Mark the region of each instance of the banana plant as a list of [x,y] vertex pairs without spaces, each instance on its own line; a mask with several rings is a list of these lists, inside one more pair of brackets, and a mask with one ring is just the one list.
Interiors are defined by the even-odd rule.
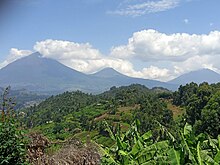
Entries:
[[212,139],[208,134],[202,134],[195,136],[192,126],[186,123],[186,124],[183,130],[179,132],[179,136],[177,139],[163,126],[158,122],[158,124],[162,132],[167,135],[167,140],[163,140],[153,141],[151,130],[147,132],[142,135],[139,134],[138,128],[140,125],[139,121],[135,121],[131,126],[129,130],[125,133],[121,133],[120,127],[119,125],[117,131],[114,135],[107,122],[105,121],[106,129],[109,133],[110,137],[115,141],[115,145],[110,148],[101,149],[105,152],[103,152],[102,164],[113,165],[151,165],[155,164],[172,165],[183,165],[187,164],[198,165],[220,165],[220,134],[217,139]]
[[220,136],[216,139],[211,139],[209,135],[205,134],[201,134],[197,136],[196,137],[192,129],[192,126],[187,123],[186,124],[183,130],[179,132],[180,140],[179,145],[174,145],[178,147],[171,149],[168,155],[169,164],[178,165],[186,164],[201,165],[216,165],[220,164],[220,151],[219,153],[220,145]]
[[[106,153],[104,155],[102,159],[103,164],[110,164],[115,165],[113,164],[128,165],[138,165],[157,164],[158,160],[162,162],[167,159],[167,153],[169,149],[169,143],[166,139],[166,141],[153,142],[152,137],[152,133],[153,132],[149,131],[142,135],[140,135],[139,131],[138,133],[139,121],[137,121],[132,124],[130,128],[126,133],[122,134],[121,132],[117,132],[115,135],[110,128],[107,123],[105,123],[106,127],[106,129],[109,133],[110,137],[116,142],[114,146],[111,148],[107,148],[105,149]],[[116,130],[120,131],[120,128]],[[111,161],[113,157],[114,161]]]

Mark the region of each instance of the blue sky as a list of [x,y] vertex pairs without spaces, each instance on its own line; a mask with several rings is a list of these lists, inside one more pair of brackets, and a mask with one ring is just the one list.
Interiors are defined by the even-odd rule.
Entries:
[[[130,76],[156,79],[166,81],[183,73],[205,67],[220,72],[217,61],[220,57],[219,50],[220,32],[220,12],[219,8],[220,4],[220,0],[115,0],[10,0],[5,3],[0,3],[0,46],[1,54],[0,58],[1,66],[3,66],[34,51],[38,51],[46,57],[55,59],[70,67],[86,73],[91,73],[101,69],[105,66],[112,67],[121,72]],[[209,44],[203,40],[210,41]],[[196,59],[197,63],[193,63]]]

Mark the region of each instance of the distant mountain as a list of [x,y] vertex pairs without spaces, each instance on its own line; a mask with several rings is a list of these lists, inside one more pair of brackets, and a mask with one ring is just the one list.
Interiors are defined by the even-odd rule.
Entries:
[[82,87],[81,84],[87,79],[87,75],[72,69],[60,63],[55,60],[42,57],[42,55],[38,53],[35,53],[11,63],[5,67],[0,70],[0,86],[5,86],[10,85],[17,88],[23,88],[35,91],[35,90],[40,91],[61,91],[66,90],[73,87],[73,83],[76,90]]
[[198,83],[198,84],[203,82],[214,83],[220,82],[220,74],[217,73],[209,69],[200,69],[202,70],[193,71],[182,75],[170,81],[168,81],[168,83],[175,84],[180,84],[184,85],[188,83],[193,82]]
[[4,87],[10,85],[11,85],[13,89],[19,89],[24,88],[31,91],[43,93],[49,93],[47,92],[56,93],[60,93],[64,91],[69,91],[80,90],[85,92],[94,93],[100,93],[109,89],[113,86],[123,86],[133,84],[140,84],[144,85],[149,88],[158,87],[163,87],[168,89],[173,90],[177,89],[177,85],[173,85],[168,83],[152,80],[128,77],[128,76],[122,74],[111,68],[106,68],[96,73],[89,75],[79,72],[64,65],[55,60],[43,57],[38,53],[34,53],[28,56],[11,63],[5,67],[0,70],[0,86]]
[[92,75],[96,77],[106,78],[121,77],[128,77],[124,75],[113,69],[113,68],[108,67],[106,68],[105,68],[100,71],[93,74]]
[[101,78],[102,82],[104,82],[106,87],[105,90],[108,90],[110,87],[115,86],[119,87],[120,86],[125,86],[133,84],[140,84],[144,85],[149,88],[158,87],[162,87],[166,88],[170,90],[176,90],[178,86],[176,85],[171,84],[155,80],[145,79],[139,78],[135,78],[124,75],[120,73],[112,68],[104,68],[104,69],[96,73],[91,75],[91,76],[99,78]]

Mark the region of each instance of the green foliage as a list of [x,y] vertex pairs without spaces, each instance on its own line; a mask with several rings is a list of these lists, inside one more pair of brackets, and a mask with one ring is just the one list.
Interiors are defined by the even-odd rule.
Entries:
[[25,164],[26,160],[25,159],[26,151],[25,144],[24,135],[22,131],[17,129],[17,127],[13,119],[7,119],[3,122],[0,122],[0,164],[3,165],[14,165]]
[[176,105],[180,105],[185,106],[189,103],[188,102],[189,97],[197,92],[198,86],[196,83],[189,83],[191,84],[187,84],[184,86],[180,85],[179,89],[177,90],[179,91],[174,92],[173,95],[173,103]]
[[24,119],[25,124],[30,127],[41,125],[51,121],[60,123],[63,119],[64,116],[69,114],[73,112],[77,112],[81,110],[81,108],[92,104],[93,103],[95,98],[88,94],[85,94],[79,91],[75,91],[77,92],[66,92],[62,94],[55,96],[53,96],[47,99],[41,103],[37,106],[34,106],[27,109],[23,111],[26,115]]
[[214,94],[209,101],[202,111],[201,114],[201,120],[197,121],[196,126],[197,132],[201,132],[205,131],[206,132],[214,137],[217,137],[220,132],[220,92],[218,92]]
[[166,105],[162,104],[164,103],[155,97],[149,97],[151,98],[143,99],[140,105],[140,109],[136,111],[135,112],[135,118],[139,120],[140,120],[141,126],[141,132],[146,132],[150,130],[152,130],[154,133],[156,128],[157,127],[155,121],[159,121],[164,125],[168,127],[170,127],[173,122],[173,115],[171,111],[167,109]]
[[[23,110],[24,114],[22,120],[30,128],[34,128],[34,130],[40,130],[52,140],[65,140],[73,136],[78,138],[85,142],[90,139],[108,148],[101,149],[104,155],[103,160],[103,164],[134,164],[167,164],[171,165],[194,164],[219,164],[220,158],[220,154],[219,150],[220,146],[220,129],[219,125],[220,121],[220,91],[220,83],[210,85],[206,83],[199,84],[191,83],[184,86],[180,86],[178,91],[173,93],[162,88],[156,88],[151,90],[141,85],[136,84],[125,87],[113,87],[108,91],[98,95],[85,94],[79,91],[73,92],[66,92],[57,96],[50,97],[39,105]],[[173,120],[172,105],[178,108],[184,109],[185,114],[177,120]],[[55,146],[51,152],[57,149]],[[134,122],[135,118],[139,120]],[[109,123],[106,124],[105,120]]]
[[135,84],[128,86],[123,86],[118,88],[114,87],[110,89],[112,90],[103,93],[99,95],[100,98],[106,100],[110,101],[111,99],[112,105],[119,106],[133,106],[142,102],[142,100],[152,96],[153,94],[153,92],[144,86],[142,85],[136,84]]
[[135,124],[134,122],[126,133],[121,133],[119,129],[115,135],[111,130],[106,122],[106,129],[108,130],[111,137],[115,142],[116,144],[109,148],[101,149],[103,155],[102,160],[102,164],[117,165],[137,165],[156,164],[179,165],[192,164],[196,164],[200,165],[205,164],[216,165],[220,163],[220,136],[216,139],[212,139],[208,136],[204,134],[198,135],[200,136],[195,136],[191,125],[186,124],[183,130],[179,132],[179,140],[177,140],[160,124],[163,133],[165,131],[168,140],[153,141],[151,130],[147,132],[142,135],[139,134],[138,127],[140,126],[137,120]]
[[48,98],[37,106],[33,106],[29,108],[20,111],[19,113],[25,114],[21,117],[21,121],[29,128],[33,128],[37,131],[38,130],[42,131],[43,134],[47,136],[51,139],[55,139],[59,138],[58,134],[64,134],[69,133],[69,135],[75,134],[74,130],[78,129],[79,130],[86,131],[99,130],[99,121],[104,119],[101,118],[97,120],[95,119],[105,114],[108,116],[108,121],[114,125],[117,123],[122,121],[124,125],[129,124],[133,121],[134,116],[133,112],[129,111],[119,111],[118,109],[123,106],[128,105],[132,108],[137,106],[138,104],[142,104],[145,102],[143,100],[149,99],[154,96],[151,90],[141,85],[132,85],[126,87],[112,88],[111,90],[99,95],[95,95],[85,94],[79,91],[73,92],[66,92],[62,94]]
[[6,88],[5,92],[3,93],[2,100],[2,111],[0,125],[0,165],[18,165],[27,164],[26,161],[25,154],[26,156],[26,145],[25,147],[26,142],[25,137],[22,131],[18,129],[18,126],[15,121],[13,111],[13,105],[12,100],[7,98],[8,93],[10,88]]
[[[102,164],[123,165],[128,165],[149,164],[155,164],[158,160],[162,161],[164,156],[166,156],[165,152],[168,152],[168,141],[153,142],[152,135],[151,131],[148,132],[142,135],[138,132],[138,126],[140,126],[140,124],[137,120],[136,122],[132,124],[129,130],[125,133],[124,134],[120,132],[120,128],[116,134],[113,134],[109,128],[108,124],[106,122],[106,128],[111,136],[112,139],[116,142],[114,146],[110,148],[103,149],[102,151],[103,153]],[[165,153],[162,156],[161,153]]]
[[[203,83],[199,85],[198,85],[194,83],[191,83],[184,86],[180,86],[178,91],[173,93],[173,103],[177,105],[180,105],[186,107],[186,113],[184,117],[182,118],[186,118],[186,122],[187,122],[192,125],[197,134],[206,132],[207,133],[216,138],[220,133],[220,129],[219,125],[220,121],[220,111],[219,107],[220,103],[219,99],[220,95],[219,90],[219,86],[220,84],[214,84],[210,85],[207,83]],[[184,122],[179,123],[183,125],[184,125]]]

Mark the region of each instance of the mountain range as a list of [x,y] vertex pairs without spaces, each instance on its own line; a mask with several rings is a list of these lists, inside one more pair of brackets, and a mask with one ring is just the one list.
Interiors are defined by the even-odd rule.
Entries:
[[94,93],[99,93],[109,89],[113,86],[123,86],[133,84],[140,84],[144,85],[149,88],[157,87],[161,87],[166,88],[170,90],[176,90],[180,84],[188,83],[192,81],[197,82],[207,81],[208,82],[220,82],[220,75],[213,71],[207,69],[189,73],[181,76],[173,80],[168,82],[164,82],[153,80],[139,78],[135,78],[124,75],[111,68],[106,68],[93,74],[85,74],[68,67],[62,64],[55,60],[47,58],[42,57],[40,53],[37,52],[23,58],[17,60],[9,64],[5,67],[0,70],[0,86],[4,87],[10,85],[14,89],[19,89],[24,88],[30,91],[41,93],[60,93],[66,91],[80,90],[85,92]]
[[182,75],[170,81],[168,81],[168,83],[175,84],[184,85],[191,82],[194,82],[198,84],[203,82],[214,83],[220,82],[220,74],[217,73],[209,69],[199,69],[201,70],[192,71],[188,73]]

